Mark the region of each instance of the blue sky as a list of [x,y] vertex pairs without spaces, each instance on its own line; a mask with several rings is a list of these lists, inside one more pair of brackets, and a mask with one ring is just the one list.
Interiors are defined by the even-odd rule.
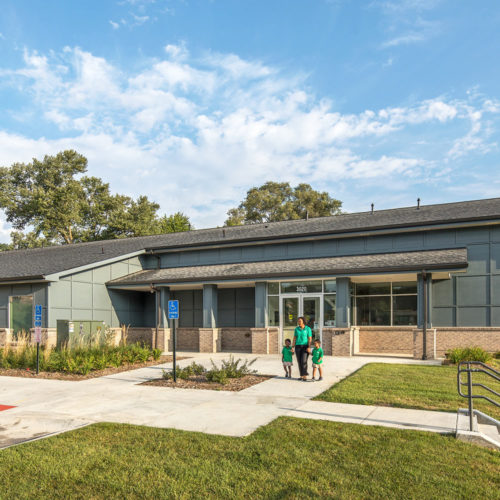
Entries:
[[[377,209],[413,205],[419,196],[424,204],[500,196],[500,5],[497,1],[379,0],[210,0],[3,0],[0,27],[0,166],[72,148],[89,157],[89,173],[104,178],[114,191],[136,196],[143,193],[161,204],[162,213],[186,212],[198,228],[223,224],[228,209],[238,204],[249,188],[270,180],[308,183],[343,201],[345,211],[368,210],[372,201]],[[10,229],[0,213],[0,241],[8,241]]]

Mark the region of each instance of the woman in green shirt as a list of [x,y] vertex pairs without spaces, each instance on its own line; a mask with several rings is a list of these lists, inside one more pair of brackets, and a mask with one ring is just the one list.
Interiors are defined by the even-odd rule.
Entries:
[[309,326],[305,325],[305,317],[298,317],[298,325],[295,329],[292,347],[293,351],[295,351],[300,374],[300,378],[305,382],[307,378],[307,363],[309,355],[311,351],[310,347],[312,339],[312,332]]

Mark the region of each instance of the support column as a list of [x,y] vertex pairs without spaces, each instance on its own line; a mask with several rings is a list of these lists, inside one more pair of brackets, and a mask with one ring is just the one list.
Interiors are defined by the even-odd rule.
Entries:
[[160,326],[164,328],[169,328],[168,313],[168,302],[170,299],[170,291],[169,287],[161,287],[160,290]]
[[336,327],[349,327],[350,325],[351,295],[350,297],[350,278],[337,278],[336,283]]
[[267,286],[267,282],[256,282],[255,287],[255,328],[264,328],[267,324],[267,306],[266,302],[267,294],[266,290]]
[[[417,312],[418,328],[423,328],[424,318],[424,282],[423,277],[420,272],[417,276]],[[426,276],[427,288],[426,292],[427,298],[427,327],[432,327],[432,273],[426,273],[427,277]]]
[[216,328],[217,324],[217,285],[203,285],[203,328]]

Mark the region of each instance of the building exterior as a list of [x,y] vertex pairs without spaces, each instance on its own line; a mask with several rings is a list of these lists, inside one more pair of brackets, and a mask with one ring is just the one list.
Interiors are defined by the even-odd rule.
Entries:
[[99,322],[116,329],[123,325],[129,326],[129,339],[141,339],[169,351],[172,347],[171,329],[165,313],[168,299],[180,300],[180,316],[177,333],[178,350],[278,353],[284,338],[292,336],[298,317],[303,315],[317,337],[321,338],[326,354],[341,355],[372,353],[419,357],[441,357],[451,347],[479,345],[490,351],[500,351],[500,198],[474,201],[347,214],[321,218],[191,231],[180,233],[0,253],[0,345],[13,339],[19,330],[31,330],[34,305],[43,305],[43,329],[45,342],[55,343],[63,323]]

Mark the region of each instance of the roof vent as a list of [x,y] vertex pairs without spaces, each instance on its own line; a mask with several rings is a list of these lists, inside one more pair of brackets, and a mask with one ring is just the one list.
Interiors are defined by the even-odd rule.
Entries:
[[226,232],[224,228],[222,231],[222,235],[224,239],[226,236]]
[[104,254],[104,247],[101,247],[101,253]]
[[417,210],[421,209],[420,208],[420,203],[421,199],[419,197],[417,200]]
[[374,203],[371,203],[371,212],[373,215],[374,209]]

